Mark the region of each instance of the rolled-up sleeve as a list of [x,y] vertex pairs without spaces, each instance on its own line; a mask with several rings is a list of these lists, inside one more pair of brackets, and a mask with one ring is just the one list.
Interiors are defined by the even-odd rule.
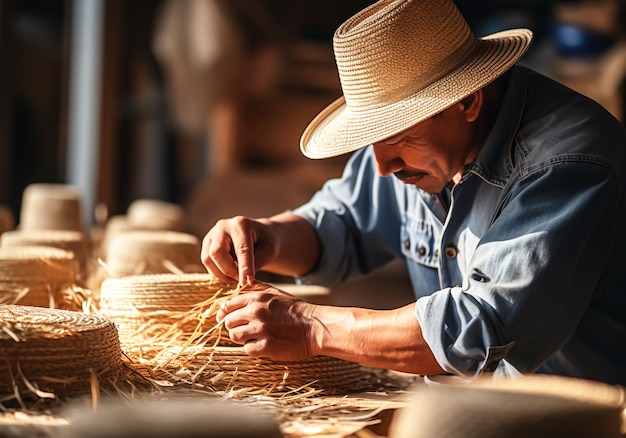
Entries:
[[422,328],[423,335],[438,362],[448,373],[460,375],[475,375],[494,371],[509,352],[513,344],[499,322],[494,310],[489,304],[465,292],[459,286],[439,291],[430,296],[418,299],[415,308],[417,318]]

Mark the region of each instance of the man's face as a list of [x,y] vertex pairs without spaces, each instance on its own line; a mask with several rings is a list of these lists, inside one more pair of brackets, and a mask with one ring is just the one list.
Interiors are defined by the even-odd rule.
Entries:
[[467,120],[460,104],[456,104],[450,108],[400,133],[373,145],[379,174],[385,176],[393,174],[405,184],[413,184],[427,192],[434,193],[441,191],[453,178],[457,182],[461,175],[463,166],[473,159],[471,135],[472,125]]

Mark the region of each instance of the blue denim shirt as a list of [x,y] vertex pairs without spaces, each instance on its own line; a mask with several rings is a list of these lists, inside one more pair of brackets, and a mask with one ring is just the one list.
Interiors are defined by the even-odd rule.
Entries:
[[496,123],[476,159],[467,167],[459,184],[440,194],[429,194],[394,177],[379,177],[371,146],[353,153],[341,178],[330,181],[306,204],[294,210],[316,228],[322,247],[321,257],[314,271],[301,278],[303,282],[329,285],[369,273],[398,256],[406,261],[416,297],[415,309],[424,337],[442,368],[450,373],[469,376],[490,372],[497,374],[548,373],[626,384],[626,133],[622,125],[596,103],[551,80],[519,65],[513,71]]

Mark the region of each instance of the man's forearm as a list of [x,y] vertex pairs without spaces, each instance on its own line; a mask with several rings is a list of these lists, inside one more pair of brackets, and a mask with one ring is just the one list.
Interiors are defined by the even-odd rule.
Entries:
[[359,308],[320,306],[312,306],[310,317],[314,320],[311,333],[312,353],[316,355],[326,355],[356,362],[370,366],[423,375],[432,374],[443,374],[444,370],[440,367],[422,336],[421,328],[414,312],[414,303],[401,308],[392,310],[375,310]]
[[271,226],[276,233],[276,237],[279,242],[279,252],[273,262],[263,267],[264,270],[284,275],[293,276],[300,276],[310,271],[315,265],[319,256],[319,241],[314,229],[306,220],[301,217],[289,212],[285,212],[261,221]]

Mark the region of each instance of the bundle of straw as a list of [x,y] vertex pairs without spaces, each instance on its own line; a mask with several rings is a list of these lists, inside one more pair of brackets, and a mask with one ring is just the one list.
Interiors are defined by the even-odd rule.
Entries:
[[103,249],[105,256],[104,263],[110,277],[118,277],[132,275],[164,273],[195,273],[207,272],[200,260],[200,242],[196,236],[186,233],[174,231],[140,230],[129,230],[116,233],[106,241],[107,247]]
[[67,291],[73,287],[75,278],[75,268],[74,255],[70,252],[57,248],[41,246],[22,246],[18,247],[0,247],[0,303],[30,305],[30,306],[71,308],[73,304],[67,300]]
[[122,367],[119,339],[114,323],[100,316],[71,311],[16,305],[0,305],[0,393],[2,400],[17,399],[60,398],[89,393],[98,388],[105,387],[113,387]]

